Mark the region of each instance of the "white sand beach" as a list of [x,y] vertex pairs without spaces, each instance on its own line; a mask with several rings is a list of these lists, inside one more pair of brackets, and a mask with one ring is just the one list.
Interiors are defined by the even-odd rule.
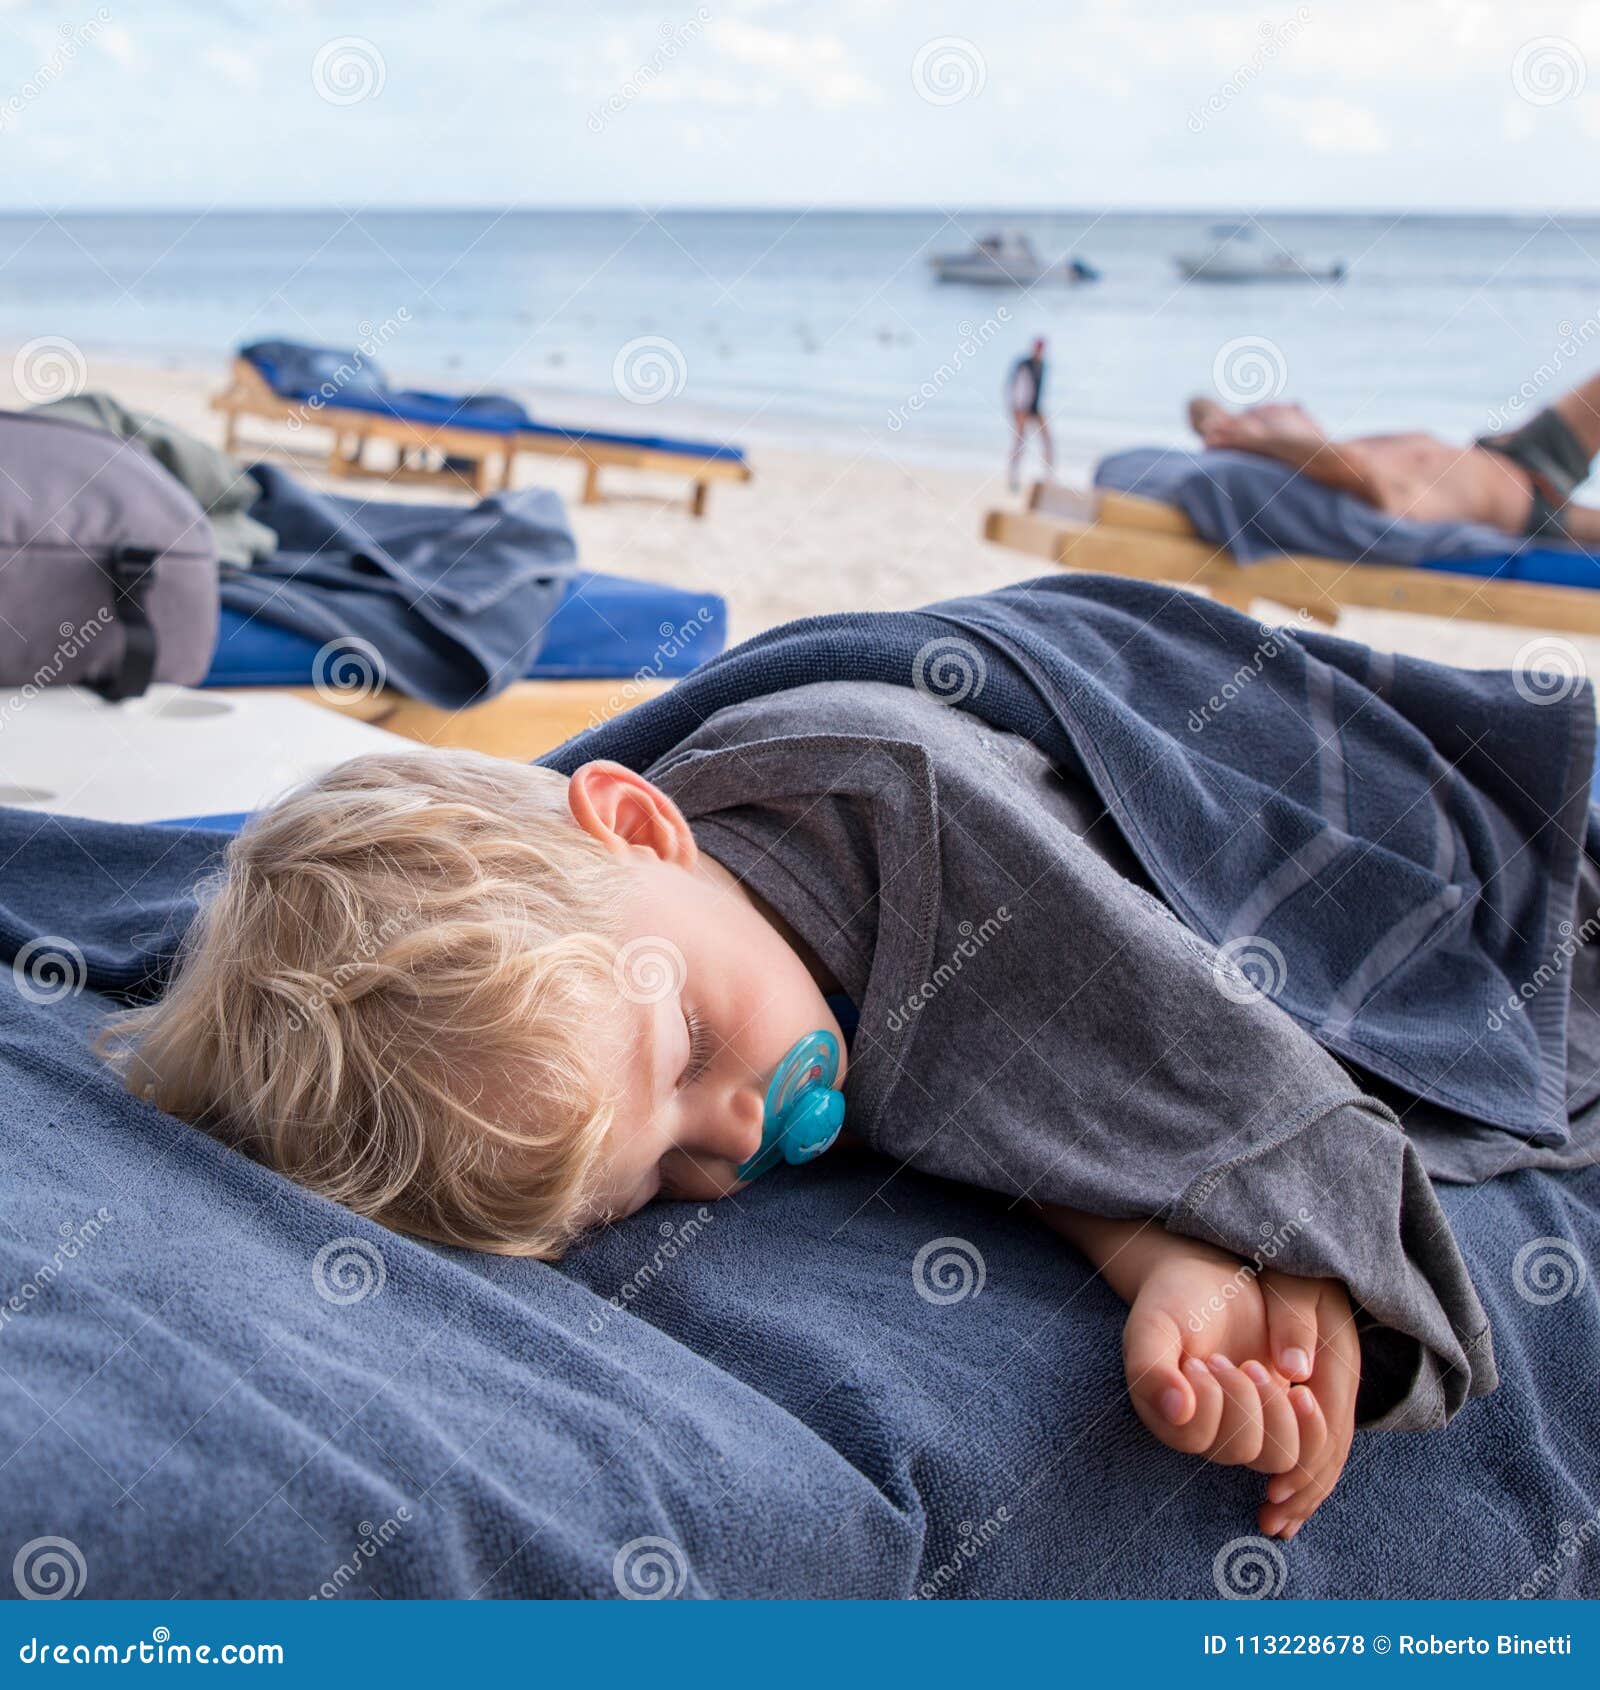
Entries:
[[[1048,567],[981,539],[984,511],[1017,500],[1006,488],[1001,464],[991,476],[942,464],[863,453],[804,451],[763,443],[751,446],[752,482],[713,487],[705,520],[688,516],[683,483],[620,471],[608,473],[605,503],[579,505],[580,469],[553,459],[523,458],[519,479],[528,485],[543,481],[567,498],[585,567],[716,591],[728,600],[734,640],[795,617],[849,609],[901,609],[1038,575]],[[1469,667],[1511,667],[1537,630],[1352,609],[1340,622],[1339,633],[1376,646]],[[90,386],[111,392],[126,405],[160,415],[208,441],[221,443],[221,423],[207,402],[221,384],[222,367],[164,367],[93,359]],[[299,439],[267,422],[244,424],[246,452],[279,458],[326,485],[315,459],[325,437],[307,430]],[[336,483],[340,491],[388,498],[437,499],[441,492],[365,479]],[[1600,638],[1561,636],[1576,648],[1589,675],[1600,675]],[[0,406],[23,404],[11,384],[12,356],[0,353]],[[1068,463],[1062,478],[1082,481],[1089,465]],[[649,417],[653,427],[682,426],[663,412]],[[595,414],[597,425],[617,424],[618,417]],[[728,434],[738,437],[737,424],[725,419]],[[583,416],[575,398],[566,410]]]

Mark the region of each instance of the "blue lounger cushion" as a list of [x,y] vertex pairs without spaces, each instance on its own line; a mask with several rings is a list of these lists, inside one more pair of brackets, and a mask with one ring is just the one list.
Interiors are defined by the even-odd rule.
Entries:
[[567,428],[536,421],[519,401],[506,395],[449,395],[425,390],[392,388],[376,363],[356,352],[283,341],[265,341],[242,347],[239,355],[251,364],[281,397],[304,403],[367,411],[419,424],[480,430],[500,435],[523,433],[550,437],[576,444],[591,442],[738,462],[744,461],[743,449],[729,444],[593,429]]
[[231,835],[241,831],[251,812],[239,811],[166,819],[154,822],[149,825],[179,830],[200,830]]
[[1172,505],[1184,512],[1201,538],[1226,548],[1241,564],[1298,554],[1533,583],[1585,587],[1600,587],[1600,559],[1577,548],[1508,541],[1506,534],[1478,523],[1421,523],[1388,516],[1361,500],[1320,485],[1267,458],[1240,451],[1149,448],[1114,453],[1101,461],[1094,474],[1094,486]]
[[240,355],[284,398],[324,406],[372,411],[422,423],[508,433],[526,426],[531,419],[519,401],[502,395],[450,395],[392,388],[379,366],[359,353],[286,341],[264,341],[240,348]]
[[594,443],[671,453],[689,454],[723,461],[744,462],[745,456],[743,449],[733,445],[683,439],[679,437],[639,435],[596,429],[574,429],[529,422],[518,432],[564,440],[572,444]]
[[1450,559],[1426,559],[1418,567],[1431,570],[1519,582],[1600,589],[1600,557],[1574,548],[1531,544],[1519,551],[1508,551],[1496,556]]
[[[724,649],[727,635],[727,606],[719,595],[596,573],[578,573],[546,625],[545,637],[524,679],[612,679],[642,674],[666,679],[679,678]],[[221,613],[218,645],[204,687],[311,686],[319,642],[303,634],[224,607]]]

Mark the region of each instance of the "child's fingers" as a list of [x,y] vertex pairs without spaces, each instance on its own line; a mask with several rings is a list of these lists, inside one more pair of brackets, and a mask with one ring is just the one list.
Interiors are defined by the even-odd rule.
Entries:
[[1335,1444],[1326,1449],[1309,1482],[1279,1504],[1264,1504],[1258,1515],[1258,1523],[1265,1534],[1291,1539],[1332,1492],[1343,1470],[1349,1445],[1340,1446]]
[[1359,1341],[1342,1288],[1320,1304],[1320,1339],[1310,1391],[1326,1422],[1326,1434],[1315,1458],[1305,1463],[1306,1479],[1289,1493],[1272,1500],[1283,1479],[1274,1479],[1269,1485],[1269,1502],[1258,1517],[1263,1531],[1292,1538],[1332,1491],[1342,1473],[1352,1442],[1360,1367]]
[[1270,1474],[1286,1474],[1302,1462],[1299,1422],[1284,1382],[1259,1362],[1252,1359],[1243,1364],[1241,1370],[1255,1384],[1261,1405],[1263,1439],[1261,1453],[1250,1465],[1254,1471]]
[[1325,1415],[1312,1390],[1308,1386],[1298,1385],[1290,1388],[1287,1394],[1299,1425],[1300,1453],[1298,1462],[1291,1468],[1273,1477],[1267,1488],[1268,1500],[1279,1503],[1309,1483],[1321,1460],[1329,1435]]
[[1294,1466],[1273,1476],[1266,1487],[1267,1503],[1287,1517],[1289,1500],[1297,1493],[1313,1483],[1320,1469],[1328,1441],[1328,1429],[1323,1412],[1312,1391],[1307,1386],[1294,1386],[1286,1393],[1298,1423],[1300,1443],[1300,1458]]
[[1261,1402],[1255,1384],[1225,1356],[1211,1356],[1209,1365],[1222,1391],[1224,1402],[1221,1420],[1216,1438],[1207,1453],[1210,1460],[1225,1465],[1247,1465],[1255,1461],[1262,1451],[1263,1433]]
[[1302,1382],[1311,1377],[1317,1351],[1318,1331],[1317,1315],[1319,1287],[1317,1282],[1269,1271],[1260,1276],[1260,1286],[1264,1299],[1273,1358],[1280,1371],[1291,1381]]
[[1305,1517],[1296,1511],[1289,1501],[1278,1504],[1264,1501],[1257,1512],[1257,1527],[1264,1536],[1290,1540],[1305,1522]]
[[1291,1388],[1290,1397],[1300,1426],[1300,1467],[1309,1473],[1322,1458],[1329,1437],[1329,1428],[1321,1405],[1310,1388],[1302,1385]]
[[1181,1370],[1182,1346],[1177,1327],[1166,1317],[1147,1314],[1136,1308],[1125,1323],[1123,1338],[1125,1378],[1136,1413],[1148,1429],[1167,1442],[1169,1432],[1192,1422],[1195,1408],[1195,1393]]
[[1348,1303],[1341,1288],[1322,1304],[1320,1318],[1321,1332],[1314,1373],[1309,1386],[1326,1420],[1327,1436],[1316,1462],[1323,1467],[1332,1462],[1335,1479],[1343,1466],[1353,1436],[1360,1374],[1360,1343]]
[[1202,1456],[1207,1454],[1216,1438],[1224,1408],[1224,1396],[1218,1381],[1206,1363],[1191,1357],[1183,1362],[1183,1372],[1194,1395],[1196,1406],[1192,1418],[1181,1427],[1171,1428],[1160,1436],[1168,1446],[1183,1453]]

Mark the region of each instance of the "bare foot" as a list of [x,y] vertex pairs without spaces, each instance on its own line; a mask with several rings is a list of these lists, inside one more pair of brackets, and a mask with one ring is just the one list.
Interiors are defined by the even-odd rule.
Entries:
[[1230,412],[1220,406],[1213,406],[1203,415],[1204,427],[1198,430],[1203,443],[1209,449],[1228,449],[1251,450],[1260,442],[1272,437],[1272,431],[1254,410]]
[[1280,437],[1311,440],[1321,443],[1327,438],[1321,428],[1302,406],[1293,402],[1269,402],[1254,407],[1246,414],[1260,423],[1265,431]]
[[1211,434],[1228,419],[1228,412],[1215,401],[1203,394],[1191,398],[1187,408],[1187,419],[1191,427],[1206,445],[1212,444]]

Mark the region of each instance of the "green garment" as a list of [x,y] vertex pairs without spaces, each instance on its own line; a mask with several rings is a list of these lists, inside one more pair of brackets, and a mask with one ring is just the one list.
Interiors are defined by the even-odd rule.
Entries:
[[275,554],[279,546],[275,531],[249,517],[249,510],[261,496],[261,488],[249,473],[239,469],[221,452],[157,417],[129,410],[108,393],[87,392],[32,407],[39,412],[101,430],[141,445],[196,498],[212,524],[220,562],[243,568]]

